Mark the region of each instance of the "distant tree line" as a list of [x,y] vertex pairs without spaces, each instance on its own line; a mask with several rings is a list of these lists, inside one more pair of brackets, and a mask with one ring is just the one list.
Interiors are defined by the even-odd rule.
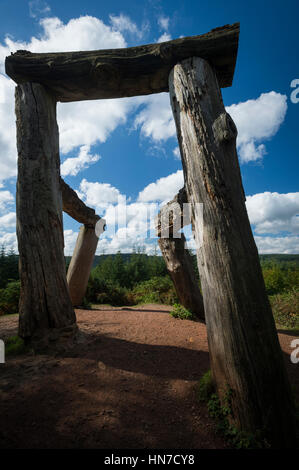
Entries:
[[0,289],[6,287],[7,283],[13,280],[19,280],[18,263],[18,255],[16,255],[13,249],[6,251],[5,245],[2,245],[0,252]]
[[161,256],[154,255],[148,256],[140,250],[128,256],[118,253],[112,256],[106,256],[102,258],[97,266],[92,270],[88,285],[86,296],[86,302],[107,303],[114,305],[130,305],[142,302],[152,302],[165,303],[176,300],[176,296],[172,282],[168,274],[164,260]]
[[5,314],[9,314],[18,312],[18,306],[20,291],[20,287],[18,267],[18,257],[12,249],[7,251],[3,244],[0,251],[0,315]]

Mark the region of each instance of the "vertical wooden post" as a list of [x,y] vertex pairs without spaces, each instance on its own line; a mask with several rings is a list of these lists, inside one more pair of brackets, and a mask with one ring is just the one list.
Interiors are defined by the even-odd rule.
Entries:
[[202,297],[196,277],[191,257],[188,251],[185,247],[186,240],[184,234],[181,234],[181,238],[159,238],[158,242],[169,273],[173,282],[179,301],[182,305],[196,315],[199,319],[203,320],[205,319],[203,301]]
[[165,262],[167,269],[172,280],[180,303],[196,315],[201,320],[205,320],[203,301],[193,264],[192,259],[188,251],[185,247],[186,243],[185,235],[180,231],[182,227],[191,223],[191,212],[184,186],[179,191],[174,198],[162,207],[156,220],[156,227],[159,246]]
[[86,226],[82,225],[80,229],[73,255],[67,273],[67,283],[68,281],[70,295],[73,306],[80,306],[85,295],[88,282],[98,242],[98,238],[95,232],[95,228],[92,226]]
[[19,252],[19,264],[21,284],[19,333],[22,338],[30,339],[34,336],[45,335],[47,329],[68,327],[75,324],[76,318],[69,296],[65,270],[62,213],[62,202],[60,184],[59,138],[56,117],[56,101],[46,90],[43,86],[33,83],[24,83],[16,88],[17,145],[18,151],[18,173],[16,203],[17,207],[17,232]]
[[255,433],[260,430],[272,446],[288,448],[295,445],[294,411],[290,388],[271,310],[266,293],[257,251],[247,214],[236,149],[236,129],[232,120],[225,110],[215,74],[207,61],[196,57],[188,59],[176,65],[170,74],[169,81],[170,96],[182,158],[186,190],[191,204],[203,203],[203,224],[193,216],[193,222],[197,243],[202,231],[203,243],[197,248],[198,266],[202,285],[212,373],[221,399],[229,391],[234,422],[243,430]]

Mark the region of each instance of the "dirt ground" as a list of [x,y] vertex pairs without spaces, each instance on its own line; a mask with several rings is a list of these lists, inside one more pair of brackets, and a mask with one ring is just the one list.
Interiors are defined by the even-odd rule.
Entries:
[[[66,352],[37,355],[28,354],[6,359],[6,363],[0,365],[0,448],[109,448],[113,449],[146,448],[208,448],[225,448],[225,443],[215,432],[213,423],[209,417],[205,406],[199,403],[196,396],[196,386],[201,375],[209,369],[209,358],[205,324],[170,317],[168,306],[146,305],[138,308],[102,308],[98,310],[76,310],[77,319],[80,330],[80,342]],[[285,330],[279,336],[289,375],[299,396],[299,364],[292,364],[290,360],[290,343],[294,337]],[[4,339],[17,333],[18,316],[0,317],[0,338]]]

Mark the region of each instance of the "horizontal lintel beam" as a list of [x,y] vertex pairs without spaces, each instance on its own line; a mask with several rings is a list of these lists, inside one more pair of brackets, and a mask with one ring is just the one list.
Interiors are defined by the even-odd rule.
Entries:
[[127,97],[168,91],[168,76],[175,64],[187,58],[196,56],[207,60],[214,67],[220,87],[229,87],[232,83],[237,55],[239,32],[239,23],[218,28],[199,36],[186,37],[161,43],[151,44],[128,48],[105,50],[74,52],[46,53],[32,53],[28,51],[19,51],[7,57],[5,62],[6,72],[16,83],[34,82],[39,83],[47,87],[58,101],[65,102],[85,100]]

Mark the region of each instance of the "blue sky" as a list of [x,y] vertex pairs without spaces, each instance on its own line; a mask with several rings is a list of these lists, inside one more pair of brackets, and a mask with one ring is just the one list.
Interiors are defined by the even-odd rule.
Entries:
[[[0,243],[16,248],[14,204],[16,173],[15,131],[13,109],[13,82],[5,75],[3,65],[5,56],[18,49],[27,49],[40,52],[125,47],[204,33],[215,27],[240,21],[241,27],[238,57],[233,86],[222,90],[225,105],[235,121],[239,131],[238,150],[249,215],[260,253],[299,253],[298,132],[299,103],[291,102],[291,82],[299,77],[297,60],[298,50],[297,24],[299,9],[298,1],[239,2],[235,1],[130,1],[46,1],[0,0],[1,19],[0,24]],[[167,94],[120,100],[98,101],[58,105],[58,121],[60,129],[62,172],[66,181],[79,193],[81,197],[112,225],[115,218],[123,225],[117,234],[107,232],[100,241],[98,252],[130,251],[134,245],[145,245],[147,252],[151,252],[156,241],[146,238],[147,217],[144,207],[168,201],[182,185],[181,163],[178,155],[176,137]],[[71,254],[75,242],[79,225],[66,215],[64,221],[66,253]],[[127,204],[128,221],[125,227],[122,218],[125,200]],[[185,231],[192,247],[190,230]]]

